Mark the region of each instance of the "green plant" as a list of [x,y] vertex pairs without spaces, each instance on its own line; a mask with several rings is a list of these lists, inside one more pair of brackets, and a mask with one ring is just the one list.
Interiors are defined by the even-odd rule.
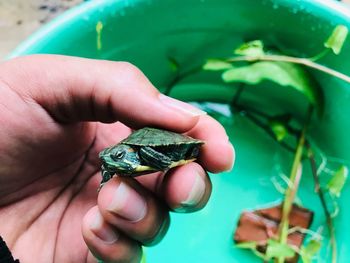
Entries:
[[[260,40],[251,41],[243,44],[234,50],[234,56],[223,58],[208,59],[203,66],[197,67],[186,72],[181,72],[180,67],[175,59],[168,59],[176,75],[164,93],[169,94],[175,85],[185,78],[202,70],[207,71],[219,71],[223,82],[228,84],[236,82],[242,84],[238,89],[230,105],[237,112],[244,112],[245,116],[263,130],[283,147],[294,153],[294,159],[291,167],[287,186],[284,192],[282,211],[282,217],[279,227],[278,236],[268,240],[265,254],[257,251],[255,242],[248,242],[244,244],[239,244],[239,247],[253,250],[254,253],[265,261],[274,260],[278,262],[284,262],[286,258],[294,257],[295,252],[299,254],[303,262],[308,263],[319,250],[322,242],[322,236],[312,233],[310,241],[300,248],[293,247],[287,244],[287,237],[290,232],[289,223],[290,212],[296,196],[302,174],[302,163],[309,161],[315,185],[315,193],[319,196],[324,212],[332,249],[332,263],[337,262],[337,247],[333,219],[336,215],[336,201],[340,196],[348,174],[348,168],[343,164],[336,170],[331,170],[332,176],[326,184],[320,185],[319,175],[320,171],[316,159],[317,145],[313,144],[308,135],[308,129],[313,118],[321,117],[324,110],[324,94],[318,82],[307,69],[313,69],[350,83],[350,77],[316,62],[331,51],[336,55],[340,53],[349,31],[345,26],[339,25],[333,31],[324,44],[325,49],[314,57],[306,58],[288,56],[264,48],[264,43]],[[267,81],[272,82],[282,88],[291,88],[303,95],[309,105],[302,121],[291,113],[275,114],[264,112],[259,109],[248,107],[240,103],[240,98],[245,89],[245,85],[257,85]],[[335,207],[333,212],[327,205],[327,195],[329,200]],[[309,230],[296,229],[292,230],[310,234]]]

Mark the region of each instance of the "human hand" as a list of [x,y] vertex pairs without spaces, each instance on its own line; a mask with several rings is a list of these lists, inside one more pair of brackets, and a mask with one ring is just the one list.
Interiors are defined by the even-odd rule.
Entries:
[[[160,241],[169,226],[169,211],[190,212],[201,209],[207,203],[211,190],[211,185],[205,170],[215,173],[230,169],[233,163],[234,153],[227,136],[221,125],[208,116],[204,115],[190,105],[174,100],[160,94],[137,68],[127,63],[102,61],[61,56],[37,55],[10,60],[0,65],[0,117],[2,125],[0,132],[0,233],[11,249],[15,257],[22,262],[96,262],[96,257],[106,262],[138,262],[141,257],[141,244],[150,245]],[[198,162],[175,168],[164,174],[158,173],[135,178],[112,178],[97,195],[97,189],[101,180],[98,153],[104,148],[114,144],[127,136],[131,129],[145,126],[154,126],[178,132],[184,132],[207,143],[202,147]]]

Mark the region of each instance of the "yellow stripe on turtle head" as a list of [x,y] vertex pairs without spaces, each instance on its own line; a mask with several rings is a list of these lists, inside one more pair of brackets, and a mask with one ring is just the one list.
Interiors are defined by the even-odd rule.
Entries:
[[137,172],[152,171],[156,171],[155,169],[149,166],[140,165],[136,167],[135,171]]

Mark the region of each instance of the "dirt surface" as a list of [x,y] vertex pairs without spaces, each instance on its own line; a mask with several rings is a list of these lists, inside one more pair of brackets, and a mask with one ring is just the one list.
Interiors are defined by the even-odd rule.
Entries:
[[10,53],[14,48],[42,25],[46,23],[69,8],[70,8],[84,1],[82,0],[0,0],[0,54],[0,59],[4,59],[6,55]]

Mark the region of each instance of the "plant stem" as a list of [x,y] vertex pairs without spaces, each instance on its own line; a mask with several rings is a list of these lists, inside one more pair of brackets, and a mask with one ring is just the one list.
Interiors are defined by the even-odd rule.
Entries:
[[241,95],[244,90],[245,86],[245,84],[241,83],[238,88],[238,89],[233,98],[230,104],[230,105],[234,107],[236,105],[237,105]]
[[244,116],[253,123],[257,126],[264,130],[268,136],[272,138],[273,140],[277,142],[283,147],[287,150],[294,153],[295,149],[286,143],[282,141],[277,140],[275,135],[272,131],[269,125],[268,125],[264,123],[255,116],[254,117],[254,113],[262,118],[268,119],[271,118],[267,115],[261,112],[255,111],[252,109],[246,108],[238,104],[234,105],[230,105],[234,108],[239,112],[244,113]]
[[169,95],[173,87],[185,78],[190,76],[198,72],[202,69],[202,66],[200,66],[191,69],[185,72],[181,73],[177,72],[177,73],[173,79],[167,86],[165,91],[164,92],[165,95]]
[[344,74],[332,69],[317,63],[309,59],[305,58],[301,58],[281,55],[262,55],[258,56],[240,56],[227,59],[225,60],[228,62],[233,62],[246,61],[250,62],[261,61],[277,61],[286,62],[303,65],[317,70],[340,79],[348,83],[350,83],[350,77]]
[[311,168],[312,173],[315,185],[315,191],[318,195],[320,199],[326,218],[327,226],[329,230],[331,247],[332,247],[332,263],[336,263],[337,261],[337,246],[335,233],[335,229],[333,224],[333,220],[331,214],[328,209],[325,199],[324,194],[320,185],[319,179],[317,173],[317,167],[313,150],[312,150],[310,145],[308,141],[304,144],[308,150],[308,157],[310,162]]
[[330,49],[325,49],[318,54],[312,57],[309,57],[310,60],[315,61],[316,61],[322,58],[329,53]]
[[[300,135],[297,147],[295,152],[294,159],[289,179],[291,184],[286,190],[283,204],[282,208],[282,212],[281,221],[279,227],[279,242],[282,244],[287,244],[288,233],[289,227],[289,218],[292,208],[296,193],[299,185],[301,173],[297,173],[301,163],[305,141],[306,132],[310,122],[313,108],[312,109],[311,105],[308,111],[307,118]],[[280,257],[276,262],[283,263],[284,261],[284,257]]]

